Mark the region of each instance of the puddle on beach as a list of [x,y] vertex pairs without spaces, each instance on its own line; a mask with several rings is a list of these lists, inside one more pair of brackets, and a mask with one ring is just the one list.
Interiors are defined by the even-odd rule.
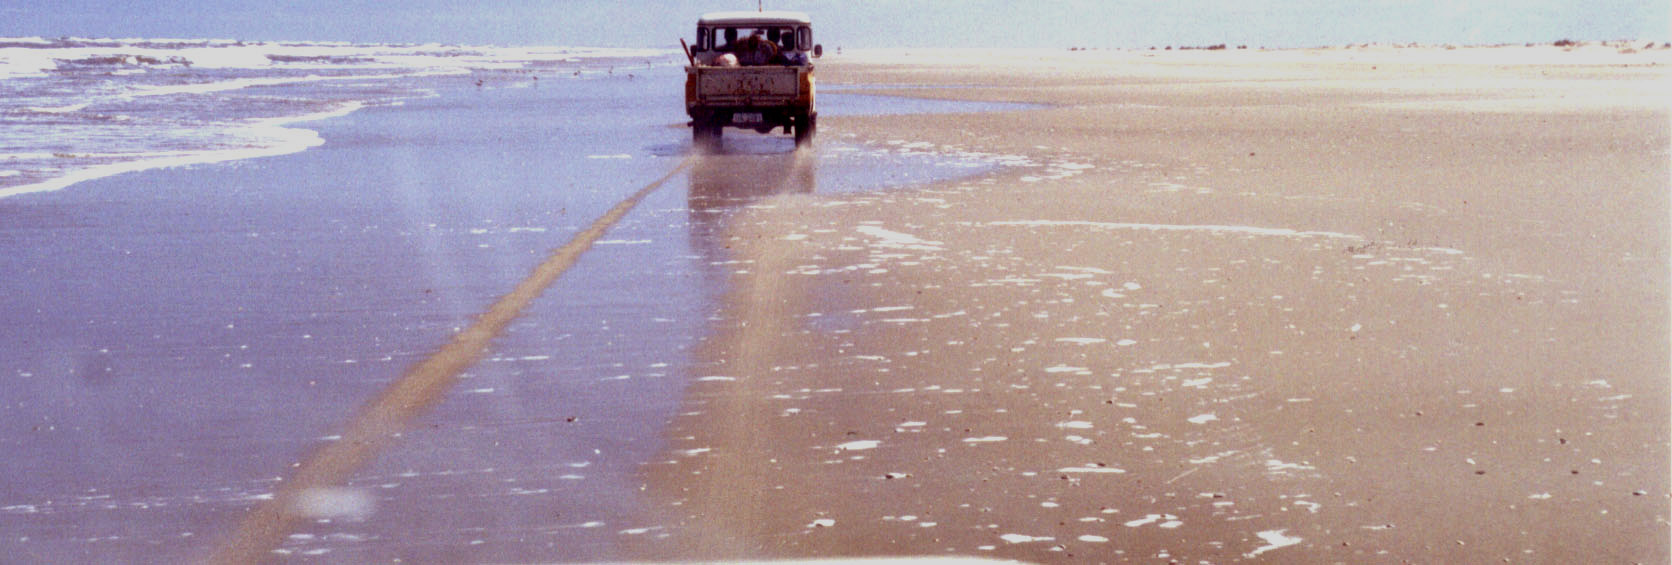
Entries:
[[995,158],[941,152],[920,147],[873,145],[837,141],[821,142],[815,149],[796,151],[791,140],[780,136],[728,132],[724,152],[701,156],[695,163],[690,184],[692,199],[742,204],[781,193],[826,194],[857,193],[919,185],[974,176],[1000,168],[1003,164]]
[[[1006,166],[1033,165],[1020,157],[969,152],[938,147],[928,143],[899,140],[877,143],[856,142],[856,134],[824,127],[813,147],[798,152],[791,138],[780,131],[764,134],[727,128],[720,152],[700,157],[689,177],[692,208],[708,210],[742,205],[776,194],[848,194],[922,185],[977,176]],[[825,92],[819,97],[821,116],[890,115],[960,113],[1025,110],[1039,105],[926,99],[893,96]],[[652,148],[657,155],[672,156],[690,151],[689,143]]]
[[[791,138],[780,130],[767,134],[727,128],[719,153],[704,156],[698,164],[698,178],[692,181],[693,198],[753,200],[779,192],[830,194],[852,193],[920,185],[974,176],[1017,163],[1013,157],[940,150],[928,144],[900,141],[876,144],[854,143],[854,134],[824,127],[812,148],[798,152]],[[1031,109],[1038,105],[926,99],[866,94],[830,93],[826,87],[819,98],[821,116],[892,115],[986,112]],[[689,143],[653,147],[652,152],[666,157],[690,152]],[[722,169],[727,171],[722,179],[713,174]]]

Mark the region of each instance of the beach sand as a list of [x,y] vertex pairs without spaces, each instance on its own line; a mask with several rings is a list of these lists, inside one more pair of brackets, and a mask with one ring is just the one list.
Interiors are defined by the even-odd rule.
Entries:
[[904,190],[840,195],[787,194],[757,201],[730,221],[731,294],[701,357],[708,363],[668,430],[669,450],[643,472],[670,519],[671,540],[641,546],[644,558],[703,559],[888,555],[965,555],[1034,561],[1321,562],[1665,562],[1668,558],[1668,66],[1672,51],[1541,47],[1456,49],[1371,47],[1282,51],[851,51],[820,62],[821,83],[905,96],[1046,104],[1040,109],[999,113],[826,118],[822,138],[906,150],[963,152],[1014,165],[980,177]]

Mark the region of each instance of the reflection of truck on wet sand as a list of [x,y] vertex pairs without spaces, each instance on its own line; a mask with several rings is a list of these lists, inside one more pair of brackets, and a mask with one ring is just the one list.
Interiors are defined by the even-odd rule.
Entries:
[[810,17],[800,12],[766,11],[758,12],[719,12],[705,14],[698,20],[696,42],[687,45],[688,62],[685,98],[696,147],[703,150],[718,149],[724,127],[751,129],[764,134],[778,128],[794,135],[797,146],[809,144],[816,129],[817,114],[814,104],[814,68],[810,59],[822,56],[822,46],[813,43]]

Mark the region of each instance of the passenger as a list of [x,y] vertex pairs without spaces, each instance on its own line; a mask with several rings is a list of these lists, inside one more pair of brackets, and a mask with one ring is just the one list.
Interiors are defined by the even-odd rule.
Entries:
[[747,38],[740,41],[734,50],[741,65],[746,66],[758,66],[768,64],[779,52],[776,44],[768,41],[764,36],[764,31],[757,29]]
[[720,54],[711,59],[710,65],[724,67],[737,67],[741,65],[736,52],[740,46],[738,40],[738,32],[736,28],[724,28],[723,33],[724,43],[714,49]]
[[734,52],[737,46],[738,32],[736,28],[725,28],[723,35],[726,42],[717,49],[722,52]]
[[792,29],[770,29],[767,37],[780,52],[767,62],[771,65],[800,65],[805,63],[805,56],[795,51],[795,35]]

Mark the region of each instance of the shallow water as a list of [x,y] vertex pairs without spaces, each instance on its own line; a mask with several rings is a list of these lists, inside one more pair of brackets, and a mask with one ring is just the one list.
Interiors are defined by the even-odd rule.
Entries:
[[[8,274],[0,304],[0,384],[7,390],[0,415],[1,460],[0,549],[25,561],[178,561],[203,555],[249,508],[270,497],[294,462],[336,437],[355,409],[445,341],[602,211],[676,167],[689,154],[689,131],[680,127],[677,68],[559,81],[504,77],[481,88],[459,79],[428,79],[439,95],[309,123],[325,144],[301,153],[207,166],[145,171],[0,199],[0,271]],[[440,561],[608,559],[622,536],[658,536],[662,525],[640,502],[637,468],[662,448],[662,424],[676,413],[685,384],[704,375],[689,353],[709,327],[731,269],[722,229],[730,212],[780,192],[829,193],[884,188],[970,175],[999,166],[1003,160],[910,148],[853,144],[828,128],[814,151],[795,152],[790,138],[728,131],[725,152],[700,159],[634,210],[501,336],[445,400],[316,512],[316,520],[288,537],[277,554],[353,563],[395,558]]]

